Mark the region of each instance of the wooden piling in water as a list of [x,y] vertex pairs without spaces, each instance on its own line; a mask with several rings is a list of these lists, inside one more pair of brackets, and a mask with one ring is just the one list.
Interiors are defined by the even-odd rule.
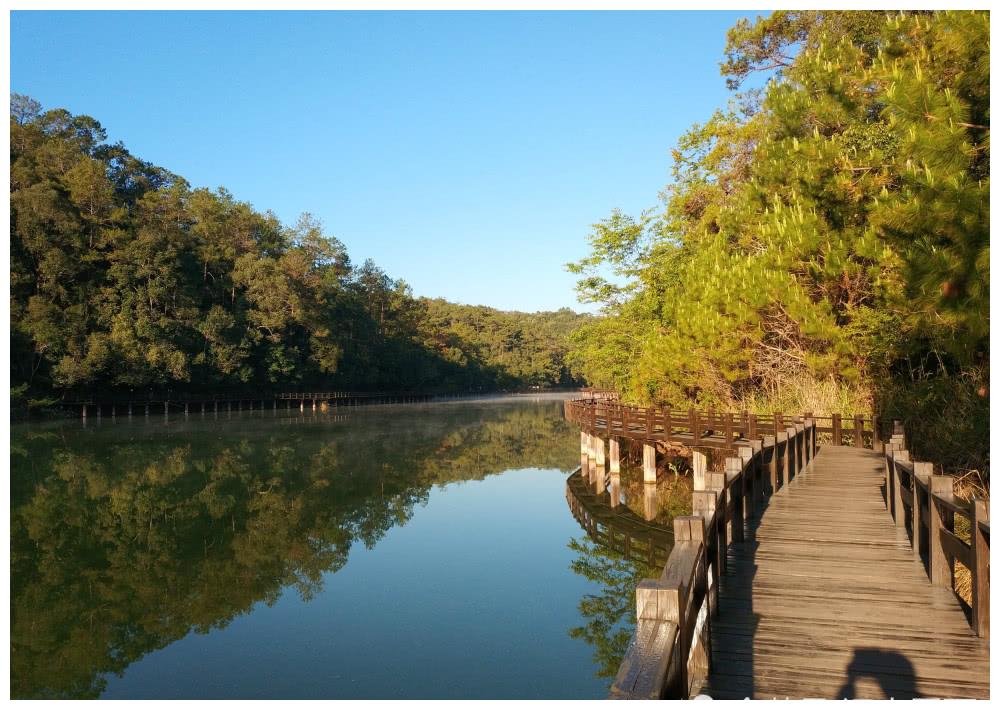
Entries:
[[650,443],[643,443],[643,478],[645,483],[655,483],[657,479],[656,458],[656,446]]

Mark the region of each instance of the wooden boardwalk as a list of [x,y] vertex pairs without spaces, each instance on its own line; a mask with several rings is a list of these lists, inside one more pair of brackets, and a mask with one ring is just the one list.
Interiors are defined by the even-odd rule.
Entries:
[[826,445],[805,470],[769,500],[762,513],[748,522],[745,542],[731,542],[718,594],[718,616],[711,623],[711,671],[700,692],[718,699],[766,698],[838,698],[989,697],[989,641],[976,636],[951,589],[932,585],[913,551],[905,528],[896,526],[884,503],[884,456],[871,450]]

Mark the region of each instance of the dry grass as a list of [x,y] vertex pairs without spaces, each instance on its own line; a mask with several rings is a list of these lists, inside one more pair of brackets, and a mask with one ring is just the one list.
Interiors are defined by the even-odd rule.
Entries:
[[745,411],[761,413],[773,412],[794,413],[811,412],[817,416],[829,416],[835,413],[844,414],[867,414],[871,412],[873,403],[871,394],[860,387],[839,382],[832,379],[817,379],[807,374],[800,374],[782,383],[780,387],[746,393],[735,402],[738,411]]
[[[972,470],[962,476],[956,477],[954,490],[956,496],[965,500],[972,500],[972,498],[989,498],[989,492],[978,471]],[[971,606],[972,602],[972,580],[971,571],[956,560],[954,568],[954,588],[957,595]],[[955,535],[967,543],[971,544],[971,521],[963,516],[956,516],[954,526]]]

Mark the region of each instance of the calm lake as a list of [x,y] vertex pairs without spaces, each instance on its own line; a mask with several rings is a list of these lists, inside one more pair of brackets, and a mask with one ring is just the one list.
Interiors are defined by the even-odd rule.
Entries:
[[[273,411],[157,416],[12,426],[11,519],[11,689],[12,697],[200,698],[604,698],[633,628],[635,582],[654,571],[588,539],[567,503],[567,477],[579,464],[579,432],[563,420],[561,396],[522,397],[354,408],[327,413]],[[643,497],[625,490],[623,512],[642,516]]]

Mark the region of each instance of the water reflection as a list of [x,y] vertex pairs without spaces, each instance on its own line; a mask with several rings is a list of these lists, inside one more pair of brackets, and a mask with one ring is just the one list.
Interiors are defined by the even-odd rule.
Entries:
[[575,518],[587,534],[587,538],[570,540],[569,547],[578,554],[572,565],[573,571],[600,585],[600,593],[585,595],[579,603],[579,612],[588,622],[569,631],[572,637],[582,639],[592,646],[600,677],[613,679],[624,656],[628,642],[635,628],[635,587],[641,579],[659,576],[673,545],[672,522],[675,516],[691,514],[691,482],[690,477],[667,475],[654,484],[644,483],[641,468],[623,465],[621,472],[605,476],[602,468],[584,469],[567,478],[567,502]]
[[593,647],[594,660],[598,668],[597,673],[601,678],[613,679],[624,656],[628,642],[634,630],[635,606],[635,587],[641,579],[657,575],[656,566],[632,559],[585,538],[571,540],[570,549],[579,554],[571,566],[574,572],[599,585],[600,593],[586,595],[579,603],[579,610],[586,623],[569,631],[571,637],[583,640]]
[[435,485],[477,479],[515,468],[563,468],[576,457],[576,443],[556,401],[549,406],[417,406],[390,408],[337,418],[233,414],[231,421],[173,417],[169,421],[91,424],[85,432],[77,425],[15,427],[11,434],[11,697],[79,698],[100,696],[108,673],[120,673],[138,658],[189,634],[224,627],[260,602],[273,605],[289,585],[307,600],[322,591],[323,575],[342,568],[356,542],[371,549],[391,528],[407,524]]

